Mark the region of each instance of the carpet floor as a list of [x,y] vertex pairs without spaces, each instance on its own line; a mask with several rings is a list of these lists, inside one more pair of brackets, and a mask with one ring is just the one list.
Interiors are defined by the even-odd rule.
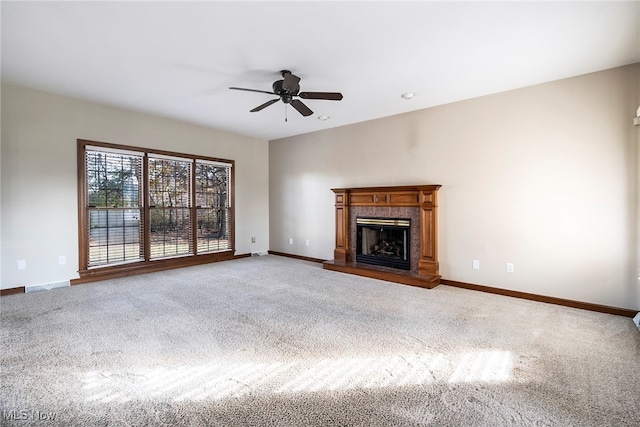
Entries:
[[40,292],[8,296],[0,298],[0,392],[1,425],[120,426],[239,426],[639,426],[640,420],[640,336],[631,319],[445,286],[428,290],[323,270],[320,264],[267,255]]

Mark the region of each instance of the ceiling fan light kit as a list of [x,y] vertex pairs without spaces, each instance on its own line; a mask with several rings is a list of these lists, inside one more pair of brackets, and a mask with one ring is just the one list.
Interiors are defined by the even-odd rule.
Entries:
[[340,101],[344,96],[338,92],[300,92],[300,77],[294,75],[288,70],[282,70],[281,73],[283,79],[275,81],[272,85],[272,92],[268,91],[236,87],[229,87],[229,89],[263,93],[279,96],[279,98],[272,99],[252,109],[250,112],[257,112],[281,100],[285,104],[289,104],[305,117],[312,115],[313,111],[310,109],[298,98],[316,100],[331,100]]

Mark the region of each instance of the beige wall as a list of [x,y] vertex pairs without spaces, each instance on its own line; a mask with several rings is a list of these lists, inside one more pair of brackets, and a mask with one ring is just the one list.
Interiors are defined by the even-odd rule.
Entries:
[[[640,64],[629,66],[315,133],[269,142],[270,196],[270,249],[324,259],[333,258],[334,241],[333,187],[417,184],[440,184],[440,264],[442,277],[459,281],[626,308],[640,308],[640,293],[637,274],[638,170],[638,133],[631,120],[640,102],[638,90]],[[506,262],[515,263],[515,274],[505,273]],[[480,270],[471,269],[473,259],[480,260]]]
[[[635,150],[635,154],[636,162],[635,166],[636,170],[636,184],[635,188],[636,196],[636,272],[637,285],[638,289],[637,296],[637,303],[636,308],[640,308],[640,125],[634,126],[636,139]],[[640,76],[635,79],[635,85],[636,101],[637,107],[636,111],[640,110]],[[638,71],[639,76],[640,71]]]
[[[52,283],[78,277],[76,139],[85,139],[209,156],[235,160],[236,220],[236,254],[263,251],[269,249],[268,220],[268,145],[266,141],[234,135],[184,123],[90,103],[9,85],[2,85],[1,193],[2,271],[0,285],[2,289],[28,285]],[[26,270],[17,270],[18,259],[27,260]],[[66,255],[67,265],[58,265],[59,255]],[[250,242],[255,235],[256,245]]]

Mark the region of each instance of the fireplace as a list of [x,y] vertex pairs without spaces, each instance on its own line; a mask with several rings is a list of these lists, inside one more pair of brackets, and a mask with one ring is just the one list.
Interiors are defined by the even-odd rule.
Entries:
[[421,287],[432,288],[440,283],[438,256],[438,227],[437,222],[438,192],[440,185],[419,185],[411,186],[352,188],[337,188],[332,190],[335,194],[335,240],[334,259],[325,261],[323,265],[326,269]]
[[356,220],[357,229],[356,246],[356,262],[374,265],[384,266],[404,270],[410,270],[410,229],[411,223],[410,219],[394,218],[372,218],[358,217]]

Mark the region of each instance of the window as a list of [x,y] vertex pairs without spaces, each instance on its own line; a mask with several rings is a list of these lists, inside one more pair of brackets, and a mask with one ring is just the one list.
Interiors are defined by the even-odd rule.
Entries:
[[171,256],[194,254],[194,246],[192,237],[191,190],[192,161],[184,159],[175,159],[159,158],[155,157],[148,157],[148,174],[150,221],[150,258],[154,259]]
[[101,275],[104,270],[110,274],[139,269],[143,272],[161,268],[194,264],[232,257],[234,248],[233,234],[233,161],[78,140],[79,178],[80,277]]
[[230,238],[229,198],[230,194],[230,183],[226,164],[196,160],[195,183],[197,218],[197,249],[199,253],[222,250],[229,246]]
[[142,239],[143,233],[141,218],[143,201],[140,185],[142,178],[142,153],[134,153],[99,151],[86,151],[87,213],[88,219],[85,231],[88,235],[88,266],[92,267],[96,266],[144,260]]

